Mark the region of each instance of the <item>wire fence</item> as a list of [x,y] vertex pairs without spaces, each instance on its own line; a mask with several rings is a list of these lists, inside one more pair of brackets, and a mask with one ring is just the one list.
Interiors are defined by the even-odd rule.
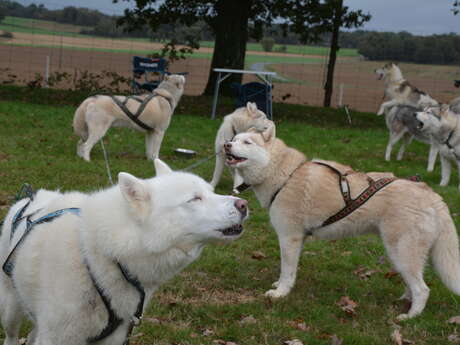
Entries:
[[[104,71],[114,72],[127,78],[132,77],[132,56],[144,56],[160,49],[161,44],[139,39],[113,39],[82,35],[76,28],[69,25],[30,19],[17,26],[11,37],[0,37],[0,83],[8,83],[15,75],[15,82],[25,84],[40,75],[45,76],[64,71],[76,79],[82,72],[97,73]],[[274,102],[284,102],[298,104],[321,105],[324,97],[324,84],[327,61],[327,55],[316,55],[304,47],[293,53],[253,51],[247,50],[246,69],[270,70],[277,72],[273,92]],[[345,105],[360,111],[375,112],[382,101],[384,88],[383,81],[379,81],[374,71],[385,63],[384,53],[380,62],[367,61],[356,54],[345,54],[337,60],[335,71],[332,105],[337,107]],[[417,87],[441,102],[447,102],[457,96],[459,90],[453,85],[459,70],[456,66],[421,65],[413,64],[400,64],[404,77]],[[212,49],[204,47],[189,58],[172,63],[169,68],[171,72],[187,72],[186,95],[198,95],[203,92],[210,72]],[[254,77],[245,76],[244,81],[252,81]],[[71,88],[64,83],[58,87]]]

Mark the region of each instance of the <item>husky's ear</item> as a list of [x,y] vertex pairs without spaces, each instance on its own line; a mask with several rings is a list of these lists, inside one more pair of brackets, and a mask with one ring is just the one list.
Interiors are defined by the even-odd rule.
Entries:
[[256,103],[248,102],[247,103],[246,108],[249,115],[249,116],[254,118],[257,117],[258,113],[258,109]]
[[160,176],[166,174],[172,173],[173,171],[166,163],[159,159],[155,159],[154,162],[154,164],[157,176]]
[[137,211],[136,213],[141,216],[145,215],[151,198],[150,194],[143,181],[139,179],[128,173],[120,172],[118,175],[118,184],[122,194],[126,201]]
[[276,134],[276,129],[274,124],[271,124],[265,131],[261,133],[262,136],[265,142],[269,142],[273,140],[275,138]]

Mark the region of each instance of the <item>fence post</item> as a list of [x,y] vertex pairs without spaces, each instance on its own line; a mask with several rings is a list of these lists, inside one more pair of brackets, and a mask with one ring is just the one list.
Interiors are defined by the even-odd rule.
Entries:
[[49,74],[50,60],[50,56],[46,56],[45,74],[45,87],[48,88],[49,86],[48,82],[49,80]]
[[343,97],[344,89],[344,85],[342,82],[339,87],[338,102],[338,107],[342,107],[343,105]]

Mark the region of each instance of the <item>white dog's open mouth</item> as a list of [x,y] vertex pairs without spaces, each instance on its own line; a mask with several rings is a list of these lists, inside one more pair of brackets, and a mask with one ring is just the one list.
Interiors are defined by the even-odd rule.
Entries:
[[234,165],[238,163],[240,163],[247,160],[247,158],[241,157],[239,157],[227,152],[226,155],[226,163],[230,165]]
[[236,224],[228,228],[217,230],[219,231],[225,236],[236,236],[242,233],[243,229],[243,228],[242,224]]

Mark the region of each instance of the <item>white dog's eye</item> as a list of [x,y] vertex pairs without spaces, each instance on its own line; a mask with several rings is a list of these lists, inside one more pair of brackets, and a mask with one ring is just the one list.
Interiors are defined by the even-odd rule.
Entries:
[[245,139],[244,144],[249,144],[247,145],[252,144],[250,141],[246,140]]
[[201,201],[202,199],[202,197],[200,196],[196,196],[191,199],[186,202],[190,202],[188,203],[196,201]]

